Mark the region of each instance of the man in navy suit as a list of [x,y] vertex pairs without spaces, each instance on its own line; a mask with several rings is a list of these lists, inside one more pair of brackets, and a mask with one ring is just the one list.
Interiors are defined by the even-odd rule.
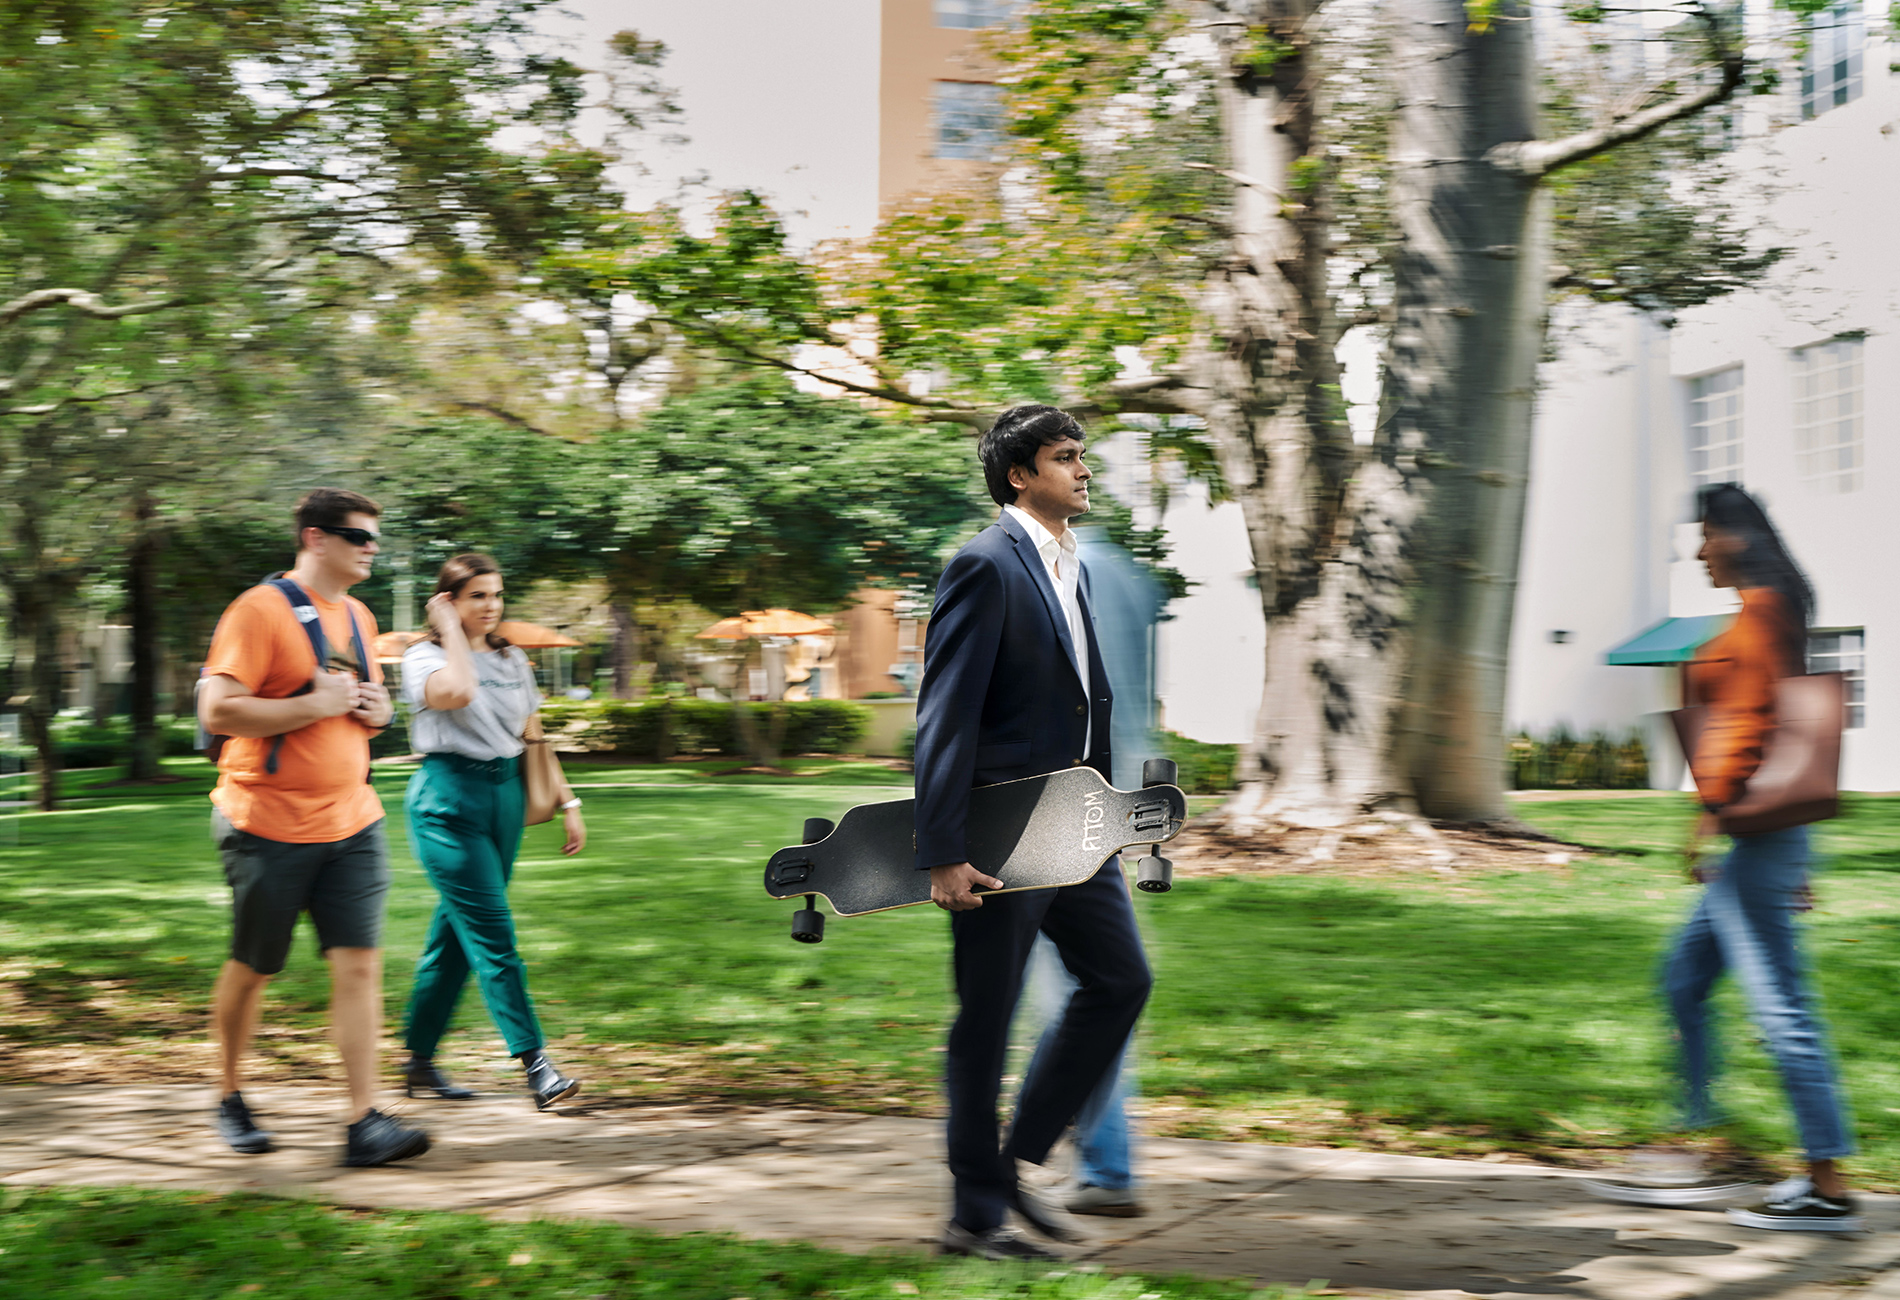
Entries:
[[[959,1013],[950,1032],[946,1069],[949,1165],[955,1182],[954,1211],[940,1242],[946,1252],[1001,1259],[1055,1257],[1018,1235],[1008,1220],[1012,1209],[1040,1234],[1056,1240],[1077,1240],[1073,1228],[1018,1180],[1016,1160],[1041,1164],[1111,1065],[1117,1060],[1148,996],[1151,980],[1118,857],[1081,885],[985,897],[976,891],[1002,885],[969,864],[966,843],[969,791],[975,787],[1086,765],[1109,777],[1111,694],[1089,607],[1088,583],[1068,521],[1089,510],[1084,431],[1073,418],[1053,407],[1030,405],[1004,412],[978,444],[988,488],[1003,515],[952,557],[939,582],[927,634],[915,748],[917,868],[930,871],[932,900],[951,914]],[[1079,985],[1057,1029],[1051,1052],[1021,1095],[1008,1139],[1000,1141],[997,1108],[1010,1024],[1037,933],[1048,935]]]

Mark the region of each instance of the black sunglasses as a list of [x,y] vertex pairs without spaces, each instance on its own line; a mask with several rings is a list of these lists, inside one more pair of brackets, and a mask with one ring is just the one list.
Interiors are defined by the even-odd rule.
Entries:
[[338,537],[354,546],[361,547],[380,539],[380,534],[359,528],[321,525],[313,525],[321,531]]

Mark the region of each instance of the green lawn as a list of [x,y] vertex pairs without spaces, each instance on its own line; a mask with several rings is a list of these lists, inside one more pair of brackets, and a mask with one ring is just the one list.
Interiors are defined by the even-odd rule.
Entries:
[[355,1210],[289,1199],[101,1189],[38,1189],[0,1188],[0,1254],[9,1296],[185,1300],[255,1293],[270,1300],[340,1300],[372,1294],[384,1300],[445,1300],[456,1297],[610,1300],[797,1300],[804,1297],[861,1300],[1228,1300],[1296,1300],[1310,1291],[1179,1277],[1112,1276],[1084,1268],[1054,1271],[901,1255],[854,1256],[798,1244],[755,1242],[698,1233],[670,1238],[607,1224],[545,1220],[506,1224],[471,1215]]
[[[1524,817],[1605,852],[1564,868],[1387,876],[1184,879],[1169,896],[1137,898],[1158,976],[1141,1035],[1142,1088],[1157,1128],[1178,1133],[1477,1155],[1500,1149],[1565,1159],[1656,1137],[1667,1120],[1666,1034],[1651,982],[1669,931],[1694,897],[1670,858],[1686,811],[1677,800],[1637,797],[1522,803]],[[534,987],[559,1059],[585,1071],[591,1096],[778,1100],[898,1113],[932,1113],[949,997],[946,922],[927,908],[832,923],[824,945],[798,946],[787,937],[790,907],[764,898],[758,876],[770,850],[795,839],[801,819],[898,793],[902,777],[875,763],[817,763],[800,778],[710,775],[731,764],[577,768],[593,839],[582,859],[560,859],[553,827],[531,830],[513,895]],[[206,997],[226,939],[225,890],[206,832],[203,766],[180,759],[176,786],[106,788],[103,774],[75,776],[70,811],[0,818],[0,1070],[19,1080],[90,1060],[103,1077],[188,1077],[202,1065],[180,1045],[203,1030]],[[1808,932],[1865,1150],[1854,1168],[1869,1185],[1900,1186],[1900,891],[1900,799],[1860,798],[1821,837],[1829,865]],[[1729,1146],[1786,1161],[1792,1137],[1786,1106],[1729,989]],[[306,937],[271,994],[269,1053],[281,1073],[332,1074],[319,1034],[326,981]],[[399,848],[388,935],[390,1014],[395,1023],[433,896],[400,842],[400,771],[378,770]],[[507,1064],[472,995],[446,1063],[479,1082]]]

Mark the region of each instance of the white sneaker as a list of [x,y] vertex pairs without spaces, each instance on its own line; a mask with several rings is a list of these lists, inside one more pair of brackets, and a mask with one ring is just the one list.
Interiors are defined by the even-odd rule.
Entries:
[[1657,1182],[1639,1178],[1581,1179],[1582,1186],[1593,1196],[1613,1202],[1662,1208],[1706,1208],[1737,1199],[1756,1190],[1759,1184],[1744,1180],[1718,1176],[1702,1178],[1690,1183]]
[[1086,1183],[1078,1183],[1062,1188],[1061,1203],[1071,1214],[1131,1218],[1144,1216],[1147,1210],[1131,1189],[1112,1189]]

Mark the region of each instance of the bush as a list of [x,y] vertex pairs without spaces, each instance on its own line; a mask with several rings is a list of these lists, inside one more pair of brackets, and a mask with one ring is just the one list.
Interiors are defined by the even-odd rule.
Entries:
[[[131,742],[131,727],[128,719],[119,716],[103,726],[92,722],[88,713],[55,717],[52,726],[61,766],[65,770],[116,766],[128,762]],[[195,722],[187,718],[159,721],[160,755],[168,757],[195,753]],[[3,747],[5,758],[23,767],[32,767],[36,760],[33,749],[23,736],[20,741]]]
[[[741,756],[747,752],[738,732],[733,704],[716,701],[669,698],[634,703],[609,700],[549,701],[543,707],[544,726],[562,750],[614,754],[643,759],[664,759],[676,754]],[[771,741],[780,753],[845,753],[865,735],[870,721],[868,710],[847,701],[819,700],[802,702],[750,703],[743,705],[761,737]]]
[[1186,793],[1207,795],[1224,793],[1234,787],[1239,745],[1202,742],[1165,730],[1161,735],[1163,755],[1176,763],[1179,770],[1178,784]]
[[1566,727],[1561,726],[1542,739],[1521,732],[1509,741],[1508,752],[1511,782],[1514,789],[1640,789],[1649,787],[1649,760],[1640,732],[1631,731],[1618,740],[1598,730],[1585,740],[1573,736]]

